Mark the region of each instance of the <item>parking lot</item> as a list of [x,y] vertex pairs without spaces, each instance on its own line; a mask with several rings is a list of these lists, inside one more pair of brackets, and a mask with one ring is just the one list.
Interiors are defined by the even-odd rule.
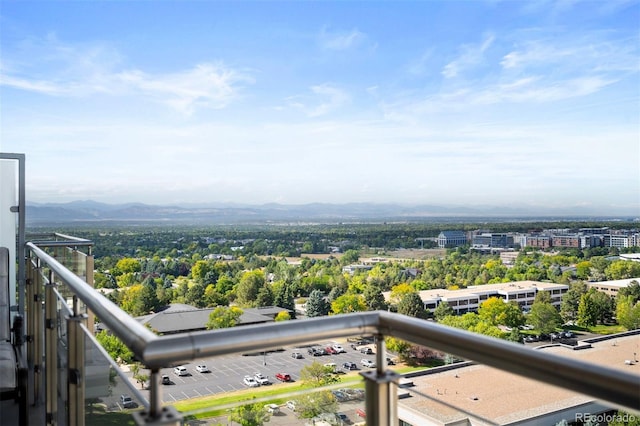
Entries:
[[[276,351],[243,355],[230,355],[213,358],[203,358],[181,366],[186,367],[186,375],[177,375],[172,368],[161,369],[161,374],[169,377],[168,384],[162,385],[162,398],[165,403],[172,403],[181,400],[235,391],[249,388],[244,382],[244,376],[255,377],[255,373],[261,373],[271,382],[269,386],[276,386],[281,382],[275,378],[278,373],[287,373],[294,382],[299,380],[301,369],[315,361],[325,364],[334,364],[339,371],[346,362],[355,364],[357,370],[369,370],[362,365],[363,358],[375,363],[375,353],[367,354],[359,352],[361,348],[373,348],[372,344],[353,348],[343,342],[338,343],[344,347],[345,352],[313,356],[307,352],[311,348],[324,349],[338,342],[328,341],[302,347],[288,348]],[[195,366],[203,364],[208,367],[209,372],[198,372]],[[297,359],[291,355],[295,352],[299,352],[301,357]],[[148,389],[141,392],[148,397]]]

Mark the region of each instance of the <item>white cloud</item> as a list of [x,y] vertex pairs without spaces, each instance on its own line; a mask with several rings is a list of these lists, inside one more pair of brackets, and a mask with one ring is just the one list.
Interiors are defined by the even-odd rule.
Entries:
[[465,45],[460,48],[462,53],[454,60],[445,65],[442,71],[442,75],[446,78],[452,78],[465,71],[470,68],[472,68],[479,64],[483,61],[485,51],[492,45],[495,39],[493,35],[490,34],[485,36],[483,42],[479,45]]
[[172,74],[158,75],[151,75],[138,71],[125,71],[113,77],[120,81],[129,89],[134,92],[139,92],[158,99],[177,110],[188,114],[198,107],[217,108],[224,108],[238,96],[239,83],[254,81],[252,79],[236,71],[220,65],[207,64],[205,63],[188,70]]
[[356,29],[344,32],[329,32],[325,26],[321,31],[318,37],[320,46],[325,49],[330,50],[348,50],[361,44],[365,40],[366,36],[365,34]]
[[349,102],[351,98],[349,94],[343,90],[331,84],[326,83],[319,85],[311,86],[310,89],[313,95],[300,95],[291,97],[287,99],[288,105],[291,107],[302,110],[309,117],[320,117],[331,113],[337,110]]
[[[27,44],[20,56],[32,56],[29,67],[24,66],[20,58],[11,59],[11,67],[3,65],[0,77],[0,85],[16,89],[54,96],[81,97],[103,94],[111,96],[142,96],[164,104],[184,114],[189,114],[198,108],[224,108],[237,98],[243,85],[253,83],[253,78],[244,72],[228,67],[221,63],[214,64],[205,62],[176,72],[152,74],[139,69],[122,67],[120,55],[113,49],[98,45],[64,45],[52,36]],[[47,75],[45,79],[38,75]]]

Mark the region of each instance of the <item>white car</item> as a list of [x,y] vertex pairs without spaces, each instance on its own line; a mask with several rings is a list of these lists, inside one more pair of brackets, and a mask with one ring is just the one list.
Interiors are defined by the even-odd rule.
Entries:
[[246,386],[253,387],[259,387],[260,385],[255,379],[254,377],[248,375],[244,377],[243,382]]
[[278,414],[280,411],[279,406],[275,404],[268,404],[264,406],[266,407],[265,408],[269,413],[274,414]]
[[366,367],[372,368],[376,367],[376,363],[368,359],[362,359],[361,362],[362,365]]
[[286,402],[286,404],[287,408],[295,412],[296,410],[296,402],[292,400],[290,400]]
[[254,377],[257,382],[261,385],[267,385],[271,383],[267,377],[260,373],[255,373]]
[[209,373],[210,371],[206,365],[202,364],[196,366],[196,371],[200,373]]
[[344,348],[340,345],[339,344],[335,344],[331,346],[333,350],[337,353],[344,353],[346,352]]
[[178,366],[174,368],[174,373],[179,376],[186,376],[189,374],[185,366]]
[[137,405],[129,395],[123,394],[120,398],[121,403],[124,409],[125,408],[133,408],[137,407]]

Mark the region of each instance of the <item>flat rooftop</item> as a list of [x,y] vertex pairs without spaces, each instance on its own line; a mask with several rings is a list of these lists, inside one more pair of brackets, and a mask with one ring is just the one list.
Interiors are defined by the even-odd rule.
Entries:
[[[400,407],[419,415],[435,424],[446,424],[459,421],[466,423],[465,419],[474,419],[474,423],[484,423],[507,424],[548,415],[552,413],[595,402],[594,398],[482,365],[474,365],[439,373],[411,378],[416,386],[409,389],[412,397],[400,400]],[[640,392],[640,363],[626,364],[626,360],[640,359],[640,335],[626,336],[591,344],[593,348],[578,350],[557,346],[540,349],[545,352],[625,371],[638,376],[639,390]]]

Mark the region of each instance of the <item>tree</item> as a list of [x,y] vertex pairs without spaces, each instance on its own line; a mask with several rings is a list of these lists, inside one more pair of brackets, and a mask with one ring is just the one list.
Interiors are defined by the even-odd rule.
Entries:
[[315,361],[301,369],[300,378],[304,383],[313,387],[318,387],[337,382],[339,380],[334,373],[333,368],[324,365],[317,361]]
[[334,395],[330,391],[327,390],[318,392],[310,394],[306,394],[296,399],[296,413],[299,418],[313,418],[323,413],[335,413],[338,408],[338,403]]
[[240,306],[254,307],[258,306],[256,303],[259,292],[265,286],[266,282],[264,274],[260,269],[246,272],[242,275],[236,288],[237,302]]
[[205,298],[205,287],[203,283],[197,282],[189,287],[185,296],[185,300],[187,304],[193,305],[199,308],[203,308],[207,306],[207,302]]
[[406,283],[402,283],[392,287],[390,294],[390,300],[394,303],[399,303],[406,294],[415,292],[416,290],[410,285]]
[[136,273],[141,271],[141,266],[140,262],[136,259],[131,258],[123,258],[119,260],[116,264],[114,274]]
[[640,285],[637,280],[633,280],[625,287],[620,288],[618,295],[628,296],[632,296],[632,302],[635,304],[640,298]]
[[387,310],[388,306],[380,287],[376,285],[370,284],[365,287],[363,294],[364,299],[367,309],[371,311],[380,310]]
[[407,358],[409,349],[411,348],[411,344],[404,340],[391,337],[385,337],[385,343],[388,350],[397,353],[404,361]]
[[295,317],[295,305],[293,284],[289,284],[288,282],[284,281],[281,281],[274,283],[273,288],[274,298],[273,303],[274,305],[282,308],[287,309],[294,313],[294,319]]
[[206,325],[207,329],[217,329],[234,327],[243,313],[243,311],[241,308],[234,306],[229,307],[223,306],[218,306],[210,313],[208,321]]
[[441,301],[435,309],[433,315],[434,313],[434,318],[438,321],[440,321],[446,317],[451,316],[455,314],[455,312],[451,306],[445,301]]
[[[562,320],[559,313],[554,306],[549,303],[541,302],[534,302],[528,317],[528,322],[541,333],[546,334],[550,333],[562,324]],[[539,292],[542,293],[547,293],[545,292]]]
[[142,305],[142,309],[144,313],[148,313],[153,311],[157,311],[163,304],[159,301],[156,289],[154,285],[148,284],[143,284],[139,297]]
[[593,326],[599,322],[604,322],[606,318],[610,317],[613,309],[612,299],[604,293],[591,288],[588,292],[582,295],[580,301],[578,308],[578,312],[577,323],[582,326]]
[[398,313],[409,316],[423,319],[427,317],[423,302],[418,293],[414,291],[414,292],[405,294],[400,301],[398,305]]
[[356,263],[359,259],[359,252],[356,250],[347,250],[343,255],[340,260],[343,265],[347,265],[349,264]]
[[546,291],[538,291],[535,296],[534,303],[547,303],[551,304],[551,296],[550,292]]
[[140,384],[143,390],[146,383],[149,379],[149,375],[140,372],[140,367],[141,367],[139,362],[135,362],[135,363],[131,365],[132,376],[135,381],[139,384]]
[[198,282],[203,283],[207,274],[210,270],[210,266],[208,262],[203,260],[197,260],[191,269],[191,274],[192,278]]
[[282,311],[278,313],[274,319],[275,322],[286,321],[291,319],[291,315],[286,311]]
[[362,295],[346,294],[339,297],[331,303],[331,309],[334,314],[338,314],[367,311],[367,308],[364,299]]
[[479,305],[478,314],[480,319],[492,325],[497,325],[503,323],[503,317],[506,307],[506,303],[501,299],[497,297],[491,297]]
[[133,358],[133,353],[119,338],[107,331],[103,330],[96,334],[96,338],[100,345],[105,349],[112,359],[126,363],[130,363]]
[[317,290],[313,290],[309,296],[306,303],[306,313],[307,317],[311,317],[324,316],[329,313],[330,307],[328,303],[325,299],[324,295],[321,291]]
[[616,318],[619,324],[628,330],[632,330],[640,328],[640,301],[634,302],[634,297],[631,295],[619,295],[617,299],[616,312]]
[[256,298],[255,305],[256,307],[273,306],[273,296],[270,288],[266,285],[259,289]]
[[560,312],[564,321],[568,322],[577,320],[578,312],[578,308],[581,296],[587,292],[587,286],[583,281],[578,281],[571,284],[567,292],[562,297]]
[[581,296],[578,308],[577,320],[577,324],[584,327],[593,326],[597,324],[597,307],[589,291]]
[[252,404],[247,404],[234,408],[232,412],[229,416],[229,421],[238,423],[243,426],[261,426],[270,419],[270,414],[258,403],[250,403]]
[[205,306],[209,307],[214,306],[220,306],[218,305],[224,306],[229,304],[229,301],[226,296],[218,292],[216,286],[213,284],[209,284],[205,290],[204,296]]

